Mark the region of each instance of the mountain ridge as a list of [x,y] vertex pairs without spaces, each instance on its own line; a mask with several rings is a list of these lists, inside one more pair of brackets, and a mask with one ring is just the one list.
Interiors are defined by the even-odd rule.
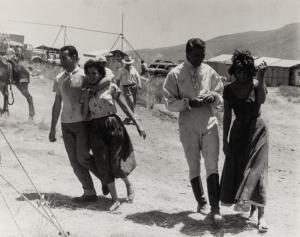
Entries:
[[[231,54],[237,48],[249,49],[253,55],[279,58],[286,59],[300,59],[300,22],[295,23],[291,23],[277,29],[262,31],[249,31],[231,34],[223,35],[207,40],[206,59],[217,56],[221,54]],[[185,44],[186,43],[172,46],[153,48],[145,48],[136,50],[143,59],[149,63],[157,59],[170,60],[176,62],[185,58]]]

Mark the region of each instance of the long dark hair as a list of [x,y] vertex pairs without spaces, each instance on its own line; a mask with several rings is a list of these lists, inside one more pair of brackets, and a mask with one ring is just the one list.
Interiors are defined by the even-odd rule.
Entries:
[[231,59],[232,63],[228,70],[229,75],[235,74],[236,72],[241,71],[245,71],[251,78],[255,76],[257,72],[257,70],[254,64],[254,59],[249,50],[238,50],[236,49]]

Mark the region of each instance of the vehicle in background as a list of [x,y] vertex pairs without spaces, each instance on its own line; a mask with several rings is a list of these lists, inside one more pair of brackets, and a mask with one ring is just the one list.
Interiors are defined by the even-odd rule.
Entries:
[[36,63],[46,63],[56,65],[60,65],[59,54],[59,52],[60,50],[56,48],[50,47],[43,45],[40,46],[35,48],[34,47],[31,59],[31,62]]
[[171,61],[161,60],[157,59],[159,60],[156,60],[152,63],[149,65],[148,70],[149,74],[155,76],[166,76],[171,69],[177,66],[177,64]]

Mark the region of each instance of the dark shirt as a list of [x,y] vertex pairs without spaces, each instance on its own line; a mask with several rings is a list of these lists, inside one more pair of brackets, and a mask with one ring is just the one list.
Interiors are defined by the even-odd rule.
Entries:
[[239,98],[234,94],[232,90],[233,90],[229,83],[228,84],[224,86],[223,97],[229,104],[233,110],[235,116],[237,120],[243,122],[247,122],[259,117],[260,115],[260,108],[261,104],[257,103],[256,96],[256,90],[254,87],[247,98],[243,99]]

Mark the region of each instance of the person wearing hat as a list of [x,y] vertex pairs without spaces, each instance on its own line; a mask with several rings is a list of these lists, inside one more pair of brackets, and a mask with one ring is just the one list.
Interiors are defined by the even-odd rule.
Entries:
[[[125,65],[119,71],[116,77],[114,78],[118,86],[119,84],[121,88],[127,104],[133,113],[136,105],[136,101],[137,89],[141,89],[141,81],[140,76],[137,70],[133,67],[134,60],[131,56],[126,56],[121,62]],[[127,118],[125,118],[123,122],[128,125],[131,121],[131,119]]]
[[222,99],[223,83],[220,76],[208,65],[203,62],[205,55],[205,42],[198,38],[193,38],[187,41],[186,48],[186,60],[170,71],[167,76],[164,83],[163,88],[167,110],[174,112],[179,112],[179,130],[180,140],[182,144],[189,169],[189,176],[193,193],[198,205],[197,212],[204,214],[209,214],[209,211],[202,184],[200,174],[200,162],[201,156],[203,157],[206,171],[206,176],[208,196],[210,207],[210,213],[214,223],[218,224],[224,220],[220,214],[219,201],[220,190],[218,168],[219,146],[218,122],[213,110],[222,104]]

